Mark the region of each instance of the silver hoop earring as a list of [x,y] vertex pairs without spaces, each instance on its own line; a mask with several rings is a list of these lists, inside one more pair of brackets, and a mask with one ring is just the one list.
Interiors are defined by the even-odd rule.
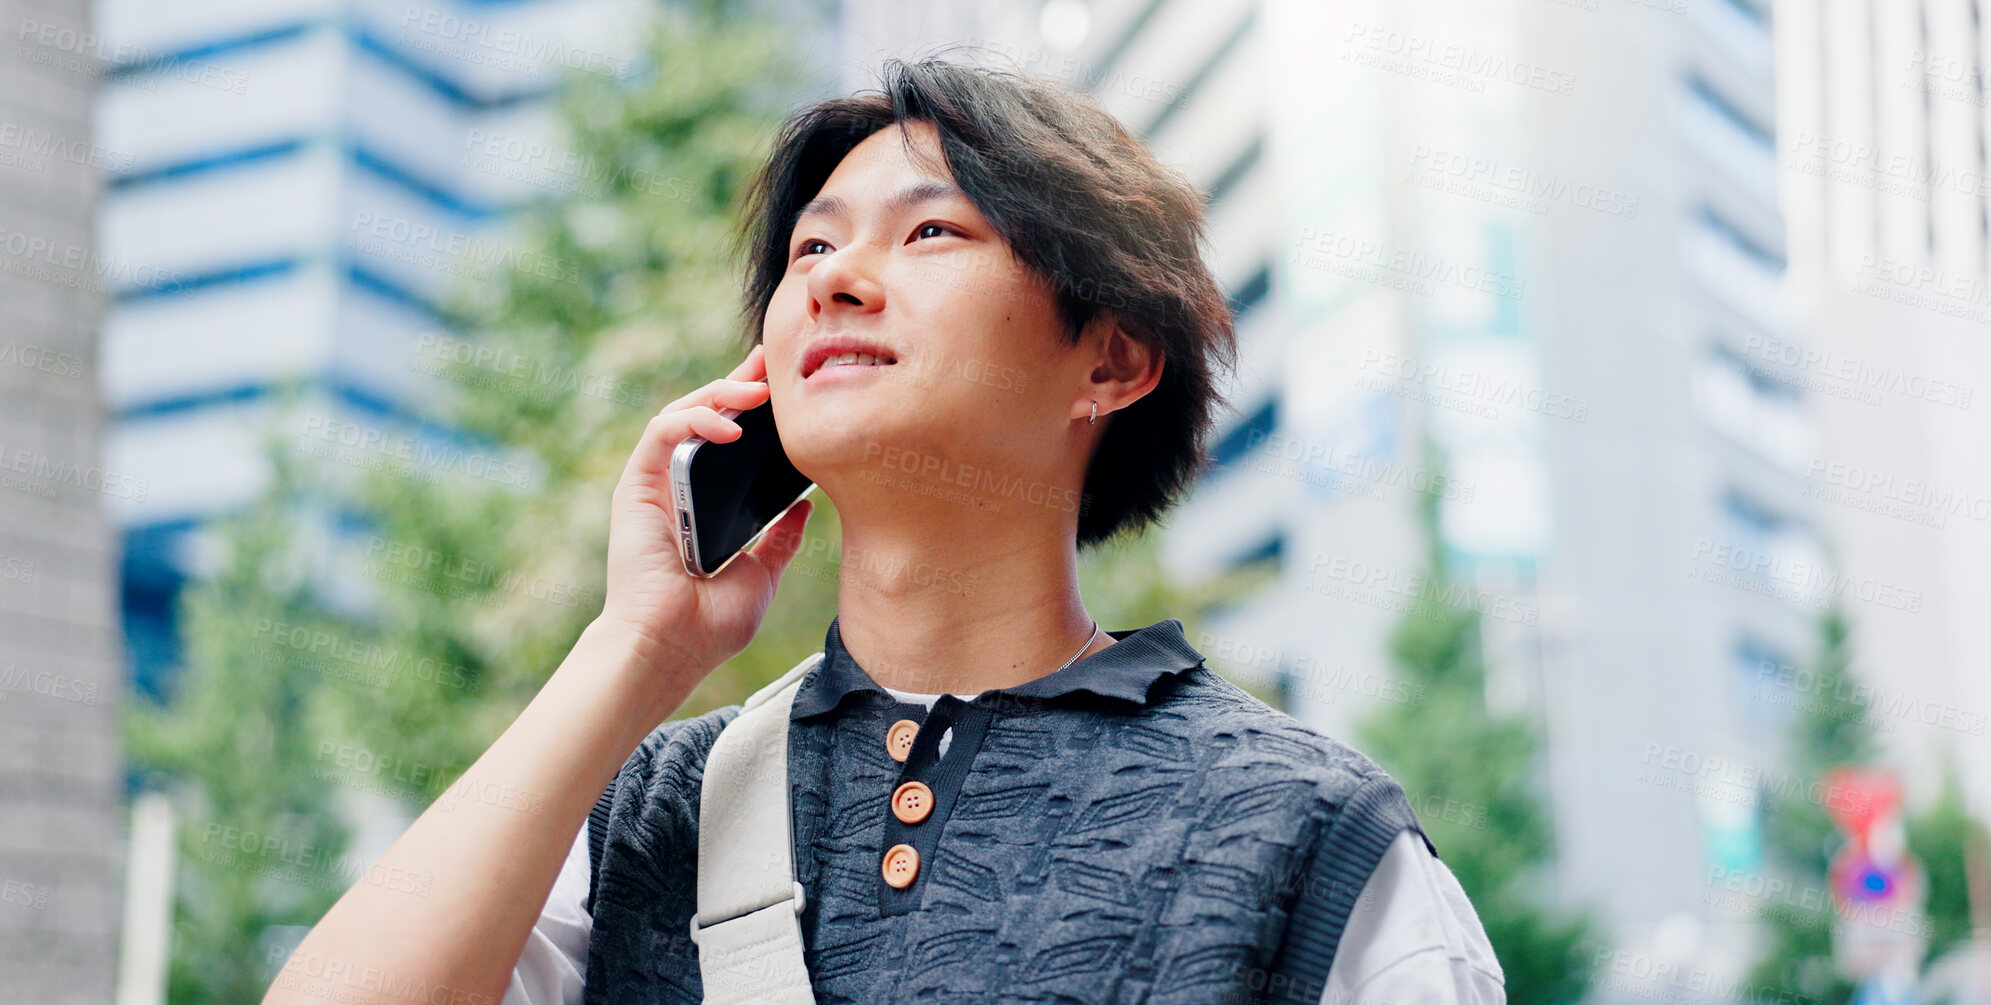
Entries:
[[1089,420],[1089,424],[1096,424],[1097,414],[1097,403],[1095,399],[1091,404],[1091,414]]

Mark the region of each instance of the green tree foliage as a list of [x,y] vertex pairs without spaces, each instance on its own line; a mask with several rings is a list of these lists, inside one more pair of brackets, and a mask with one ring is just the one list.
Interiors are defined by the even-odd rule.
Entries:
[[[1819,619],[1820,642],[1813,674],[1799,678],[1798,717],[1792,728],[1789,755],[1791,782],[1770,792],[1765,801],[1765,837],[1770,864],[1793,890],[1817,891],[1817,897],[1784,897],[1766,903],[1761,912],[1767,936],[1765,953],[1756,966],[1750,983],[1827,1005],[1850,1002],[1856,987],[1833,963],[1832,928],[1839,911],[1828,895],[1827,868],[1844,841],[1824,807],[1809,796],[1833,768],[1870,766],[1880,759],[1879,722],[1869,692],[1852,672],[1849,623],[1836,604]],[[1923,812],[1907,814],[1905,826],[1909,850],[1927,873],[1928,893],[1924,908],[1931,941],[1925,960],[1933,960],[1968,936],[1971,926],[1965,871],[1966,851],[1972,842],[1983,842],[1984,827],[1969,818],[1953,766],[1947,766],[1936,798]]]
[[[1399,679],[1425,696],[1421,703],[1387,705],[1356,726],[1358,741],[1401,784],[1416,806],[1458,806],[1459,812],[1419,814],[1436,848],[1474,905],[1503,970],[1508,999],[1518,1005],[1561,1005],[1581,999],[1587,991],[1594,924],[1587,913],[1567,913],[1546,902],[1547,864],[1554,850],[1551,823],[1535,786],[1536,726],[1525,718],[1492,716],[1485,704],[1485,665],[1480,642],[1481,614],[1438,589],[1422,591],[1391,635],[1390,651]],[[1428,547],[1426,583],[1446,583],[1447,563],[1436,529],[1436,496],[1425,495],[1421,509]]]
[[169,984],[170,1001],[242,1002],[259,1000],[267,984],[268,952],[258,936],[272,926],[305,924],[324,913],[353,878],[352,862],[343,855],[347,836],[331,790],[313,774],[316,737],[312,722],[325,711],[323,697],[342,667],[311,640],[330,637],[339,624],[318,609],[296,547],[296,473],[281,453],[273,488],[266,498],[223,528],[228,545],[218,567],[189,592],[182,607],[186,669],[165,708],[141,701],[125,705],[127,751],[135,772],[149,784],[174,792],[180,834]]
[[1971,856],[1983,856],[1991,846],[1991,838],[1983,824],[1970,817],[1955,763],[1946,761],[1937,797],[1923,812],[1911,814],[1906,823],[1908,848],[1927,872],[1928,892],[1925,908],[1930,942],[1925,958],[1930,964],[1967,941],[1975,928],[1967,866]]
[[1834,768],[1869,765],[1877,753],[1875,725],[1851,684],[1847,621],[1836,605],[1820,619],[1820,647],[1815,660],[1815,682],[1802,688],[1804,700],[1792,703],[1801,711],[1792,731],[1788,758],[1791,782],[1765,794],[1764,831],[1768,862],[1797,889],[1817,891],[1818,898],[1783,898],[1765,903],[1761,916],[1767,928],[1769,950],[1756,967],[1750,983],[1758,987],[1780,988],[1813,1001],[1835,1005],[1849,1001],[1854,988],[1832,963],[1831,930],[1832,908],[1825,900],[1828,862],[1840,843],[1835,825],[1822,805],[1804,796]]

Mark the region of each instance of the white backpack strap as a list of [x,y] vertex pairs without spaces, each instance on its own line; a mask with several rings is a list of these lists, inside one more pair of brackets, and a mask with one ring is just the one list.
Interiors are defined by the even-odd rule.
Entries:
[[707,758],[702,779],[697,871],[698,906],[690,925],[691,938],[698,946],[706,1005],[765,1003],[772,1005],[814,1005],[813,992],[805,964],[799,916],[804,907],[803,890],[794,875],[787,754],[791,707],[802,678],[825,657],[820,651],[745,700],[741,713],[720,732]]

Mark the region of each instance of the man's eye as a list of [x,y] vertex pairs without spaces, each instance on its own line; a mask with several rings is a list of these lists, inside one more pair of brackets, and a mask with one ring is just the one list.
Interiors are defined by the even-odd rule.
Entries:
[[811,250],[812,246],[821,245],[827,248],[827,243],[816,239],[813,239],[802,242],[799,246],[795,257],[798,258],[811,254],[818,253]]
[[927,223],[919,226],[914,233],[916,237],[924,235],[927,230],[932,229],[947,233],[954,232],[952,228],[944,224],[936,223]]

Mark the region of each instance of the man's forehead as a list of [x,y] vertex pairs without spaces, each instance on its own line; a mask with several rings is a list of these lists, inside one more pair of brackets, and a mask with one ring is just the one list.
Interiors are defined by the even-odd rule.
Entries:
[[[885,213],[896,213],[930,201],[971,200],[945,172],[937,174],[926,165],[907,158],[897,126],[876,132],[848,152],[815,196],[798,211],[797,222],[812,215],[848,217],[853,201],[882,197]],[[936,148],[927,148],[936,162],[941,162]],[[920,142],[920,134],[914,133],[915,142]]]
[[[905,184],[884,185],[846,186],[851,189],[874,193],[883,192],[882,212],[888,216],[908,211],[930,203],[956,201],[971,201],[961,190],[950,182],[926,176],[907,174]],[[851,205],[825,185],[825,189],[798,211],[797,222],[812,216],[833,217],[847,219],[851,214]]]
[[896,123],[872,133],[844,155],[830,175],[830,180],[861,171],[897,171],[952,183],[944,173],[936,175],[926,164],[908,157],[904,144],[909,142],[926,158],[937,164],[944,164],[939,150],[937,133],[931,123],[914,121],[909,123]]

